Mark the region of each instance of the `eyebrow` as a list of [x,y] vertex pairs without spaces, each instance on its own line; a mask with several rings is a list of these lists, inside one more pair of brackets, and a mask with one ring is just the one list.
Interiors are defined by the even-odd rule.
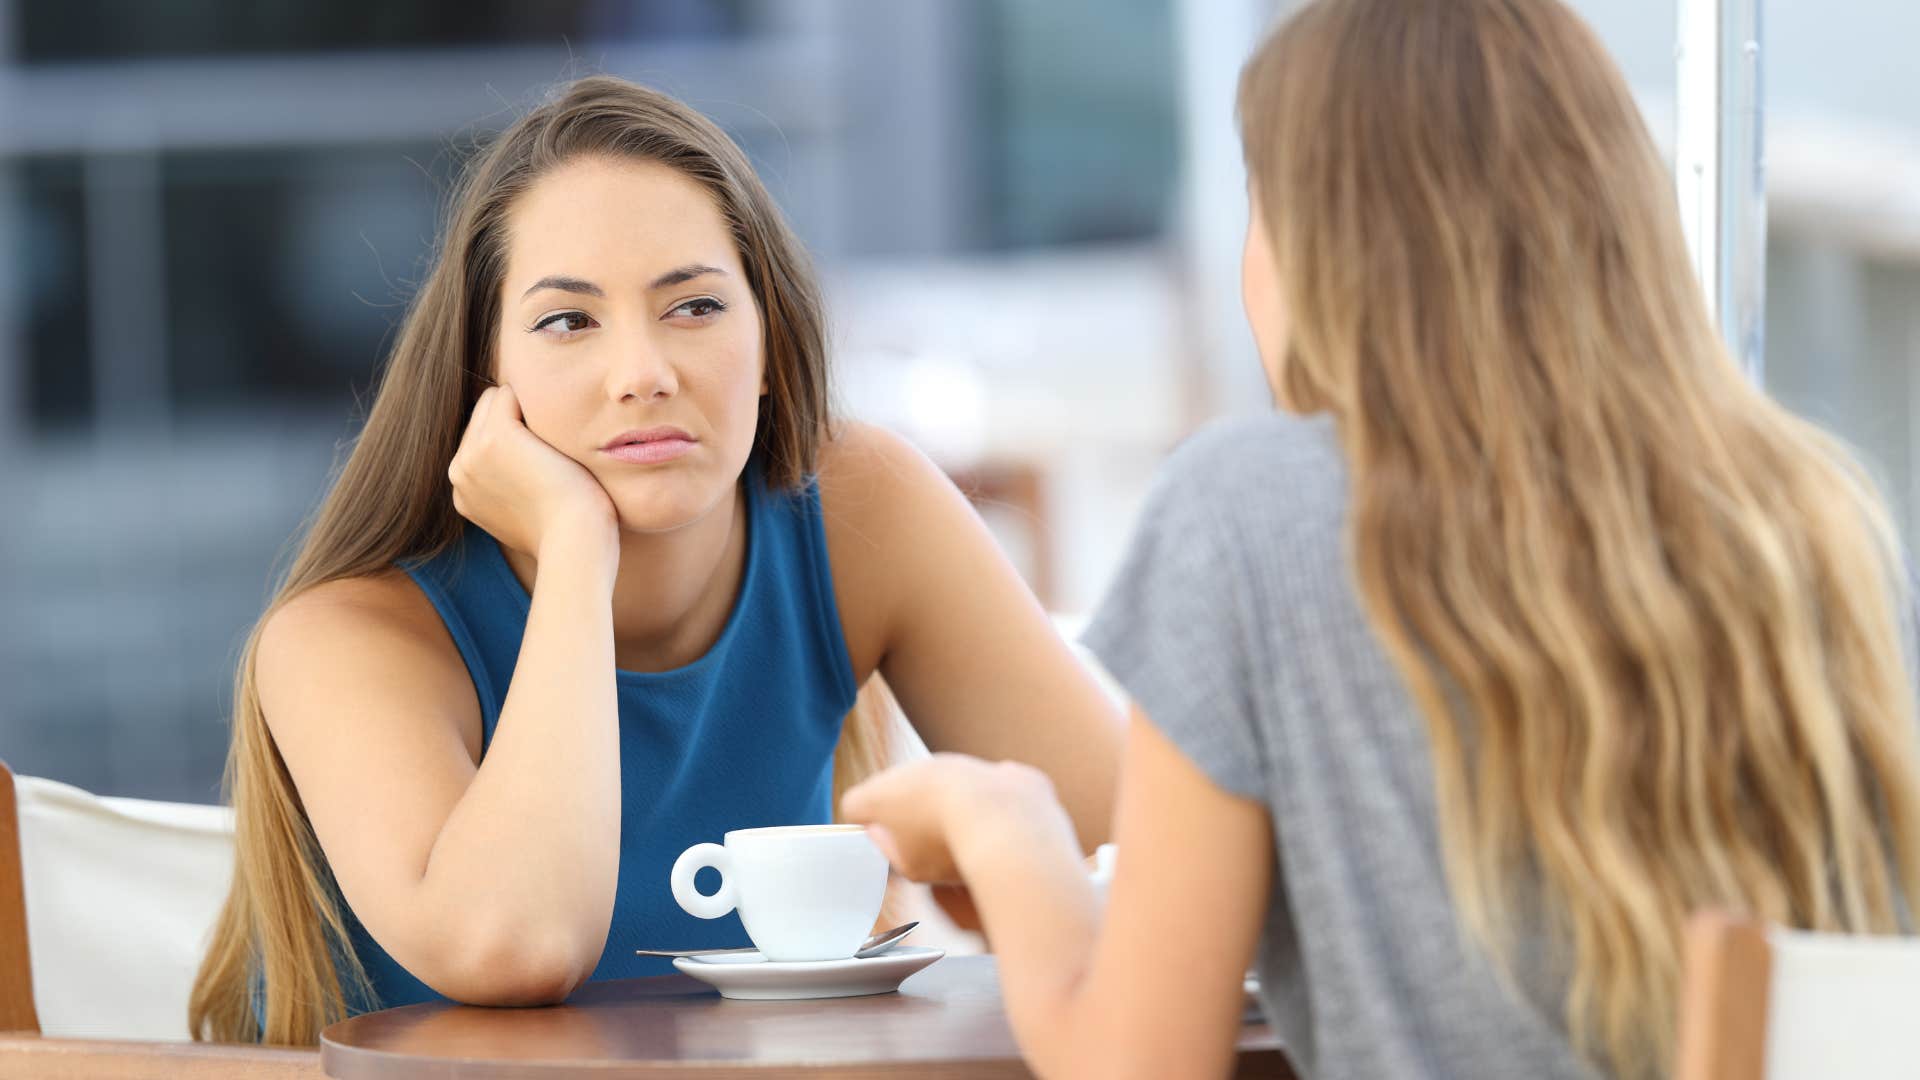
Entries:
[[[552,289],[603,298],[606,294],[600,287],[589,281],[564,275],[549,275],[538,280],[523,293],[523,298],[543,289]],[[666,272],[655,279],[648,286],[649,291],[684,283],[707,274],[725,275],[725,270],[702,264],[688,264]]]

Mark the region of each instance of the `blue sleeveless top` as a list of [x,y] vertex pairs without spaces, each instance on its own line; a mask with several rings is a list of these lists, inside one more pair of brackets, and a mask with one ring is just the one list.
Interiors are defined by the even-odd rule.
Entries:
[[[789,493],[767,489],[756,461],[744,474],[747,532],[745,568],[730,619],[708,653],[682,668],[654,674],[616,670],[623,803],[617,890],[608,938],[591,980],[671,974],[670,960],[635,956],[633,949],[723,947],[749,944],[736,913],[708,921],[683,912],[671,894],[667,875],[678,854],[699,841],[719,842],[728,829],[830,822],[833,754],[856,688],[833,590],[817,483]],[[402,565],[436,607],[472,676],[482,714],[482,761],[493,737],[524,634],[531,600],[490,535],[471,524],[458,544],[431,560]],[[382,950],[342,902],[352,945],[377,997],[354,1012],[441,999]]]

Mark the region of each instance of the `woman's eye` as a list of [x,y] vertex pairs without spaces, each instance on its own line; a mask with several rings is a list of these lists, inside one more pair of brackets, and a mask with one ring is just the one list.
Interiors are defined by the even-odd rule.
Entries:
[[671,310],[668,315],[701,319],[707,319],[727,309],[726,305],[717,299],[710,297],[702,297],[684,302]]
[[556,337],[563,337],[596,325],[591,317],[580,311],[564,311],[541,318],[532,328],[533,332],[543,333]]

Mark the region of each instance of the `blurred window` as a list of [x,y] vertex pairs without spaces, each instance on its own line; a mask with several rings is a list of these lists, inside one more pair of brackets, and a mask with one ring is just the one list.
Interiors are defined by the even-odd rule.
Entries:
[[91,368],[90,293],[88,288],[81,170],[76,159],[29,159],[15,166],[20,186],[20,283],[26,351],[26,410],[35,431],[43,432],[69,427],[87,420],[92,414],[93,381]]
[[1059,0],[1047,3],[999,0],[982,6],[981,120],[977,134],[984,171],[990,247],[1017,248],[1150,238],[1165,232],[1173,200],[1180,151],[1171,4],[1162,0]]
[[[164,386],[171,412],[282,405],[302,406],[343,415],[355,392],[364,392],[425,266],[435,224],[436,200],[455,164],[450,152],[426,145],[172,152],[158,156],[158,191],[111,191],[102,197],[157,201],[161,239],[159,276],[147,284],[162,295]],[[33,431],[42,434],[87,426],[95,415],[85,161],[63,157],[30,159],[19,165],[24,200],[28,409]]]
[[102,61],[397,48],[407,49],[547,43],[567,36],[578,43],[613,36],[686,37],[739,35],[755,5],[742,0],[537,0],[410,0],[398,3],[381,0],[248,0],[244,4],[223,0],[70,0],[52,3],[27,1],[14,6],[19,59],[25,63]]

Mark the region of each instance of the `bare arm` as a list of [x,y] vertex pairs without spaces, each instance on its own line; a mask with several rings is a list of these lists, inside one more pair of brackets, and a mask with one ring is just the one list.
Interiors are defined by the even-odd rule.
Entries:
[[1230,1075],[1244,1002],[1242,980],[1261,934],[1273,881],[1272,825],[1264,806],[1221,791],[1137,710],[1130,728],[1116,826],[1121,852],[1102,918],[1064,816],[1042,776],[1022,767],[938,757],[897,768],[851,790],[844,803],[848,819],[879,826],[881,844],[897,867],[916,881],[965,881],[995,945],[1009,1018],[1023,1053],[1038,1075],[1052,1079]]
[[821,488],[839,604],[857,674],[879,669],[916,730],[932,750],[1026,763],[1046,773],[1071,817],[1081,847],[1088,851],[1109,838],[1124,718],[1058,632],[965,498],[936,466],[903,440],[875,427],[853,424],[822,453]]
[[415,976],[449,998],[488,1005],[556,1002],[591,974],[603,949],[617,886],[621,798],[611,599],[619,555],[617,516],[594,476],[528,431],[508,385],[483,392],[449,470],[455,508],[505,544],[536,555],[538,570],[519,656],[491,745],[481,763],[478,708],[472,684],[444,628],[415,586],[398,575],[322,585],[277,610],[261,637],[257,673],[265,718],[344,896],[376,941]]
[[[258,671],[263,710],[343,895],[377,942],[414,975],[448,998],[482,1004],[530,1004],[558,1000],[587,978],[598,961],[611,917],[618,863],[621,794],[610,609],[611,571],[601,559],[569,555],[559,544],[544,550],[518,664],[487,756],[477,768],[479,716],[470,680],[450,641],[433,642],[417,615],[404,615],[359,582],[324,586],[278,612],[261,639]],[[383,592],[415,588],[399,581]]]

